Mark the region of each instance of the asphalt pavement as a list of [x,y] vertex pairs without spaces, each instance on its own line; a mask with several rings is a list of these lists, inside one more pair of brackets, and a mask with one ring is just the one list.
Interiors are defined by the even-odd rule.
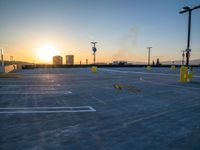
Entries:
[[96,149],[105,150],[200,150],[200,68],[193,68],[194,77],[190,83],[183,83],[179,82],[179,69],[171,70],[168,68],[154,68],[150,71],[145,70],[145,68],[98,68],[97,73],[92,73],[89,68],[53,68],[45,69],[33,69],[23,70],[19,72],[20,78],[0,78],[0,150],[88,150],[92,150]]

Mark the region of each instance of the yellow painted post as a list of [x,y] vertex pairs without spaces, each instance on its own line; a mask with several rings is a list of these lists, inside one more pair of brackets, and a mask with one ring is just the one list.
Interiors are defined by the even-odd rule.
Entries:
[[184,66],[181,66],[180,71],[180,82],[188,82],[188,67]]
[[146,70],[150,71],[152,69],[151,66],[147,66],[146,69]]
[[97,67],[96,66],[92,66],[91,71],[94,73],[98,72],[97,71]]
[[176,69],[175,65],[172,65],[171,68],[171,70],[176,70]]

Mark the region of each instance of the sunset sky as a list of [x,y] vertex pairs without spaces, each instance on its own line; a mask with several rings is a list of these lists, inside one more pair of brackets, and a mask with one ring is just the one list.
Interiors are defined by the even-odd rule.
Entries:
[[[90,41],[97,41],[97,62],[110,62],[117,60],[137,61],[146,62],[147,58],[147,46],[152,46],[152,59],[156,59],[159,55],[161,61],[170,60],[181,60],[181,50],[186,49],[187,33],[187,28],[188,14],[178,14],[182,7],[188,5],[193,7],[200,4],[200,0],[0,0],[0,48],[4,48],[5,58],[9,60],[10,56],[14,56],[14,60],[18,60],[41,63],[43,62],[47,63],[48,61],[41,57],[41,55],[56,54],[64,56],[68,54],[75,54],[75,63],[81,61],[84,63],[86,58],[91,62],[93,57]],[[200,9],[193,11],[192,17],[191,46],[192,51],[191,55],[191,59],[200,59]],[[45,52],[45,48],[50,49],[54,52]]]

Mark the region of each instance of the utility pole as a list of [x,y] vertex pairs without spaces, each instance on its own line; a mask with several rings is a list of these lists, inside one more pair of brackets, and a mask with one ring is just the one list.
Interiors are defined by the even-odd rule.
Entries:
[[181,11],[178,13],[182,14],[188,12],[189,13],[188,16],[188,29],[187,44],[187,49],[185,50],[186,52],[186,66],[189,66],[189,59],[191,50],[190,47],[190,35],[191,31],[190,33],[191,29],[191,14],[193,10],[200,8],[200,5],[192,8],[191,8],[187,6],[183,7]]
[[96,47],[96,43],[98,42],[91,42],[91,44],[93,44],[93,45],[92,49],[94,58],[93,59],[95,65],[96,62],[96,55],[95,55],[97,50]]
[[150,66],[150,51],[152,47],[147,47],[148,49],[148,66]]

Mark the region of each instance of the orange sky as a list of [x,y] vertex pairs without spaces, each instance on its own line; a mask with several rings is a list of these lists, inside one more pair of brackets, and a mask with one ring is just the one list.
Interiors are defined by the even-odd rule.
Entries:
[[[8,60],[10,59],[10,56],[13,56],[14,60],[18,60],[22,61],[40,63],[52,63],[52,58],[43,59],[45,58],[45,54],[46,50],[42,49],[42,48],[44,44],[40,44],[42,45],[35,46],[31,48],[29,46],[25,47],[25,46],[11,48],[7,47],[4,51],[4,58]],[[101,47],[97,45],[96,60],[98,62],[104,62],[108,63],[119,60],[124,61],[125,61],[146,62],[147,58],[147,50],[146,48],[142,49],[142,53],[138,55],[133,52],[131,52],[127,50],[112,50],[100,49]],[[89,45],[86,50],[86,48],[81,50],[81,49],[65,48],[61,46],[57,46],[54,44],[48,44],[56,51],[55,55],[59,55],[63,57],[64,64],[65,62],[65,55],[74,55],[75,63],[79,64],[81,60],[82,64],[86,63],[86,59],[88,59],[90,64],[93,62],[93,54],[91,49],[91,45]],[[39,55],[43,54],[44,56],[42,59]],[[152,56],[152,59],[156,60],[155,56]],[[165,58],[159,58],[162,60],[168,60]],[[12,51],[17,51],[17,53],[13,53]],[[48,53],[46,55],[50,56],[48,54]]]

